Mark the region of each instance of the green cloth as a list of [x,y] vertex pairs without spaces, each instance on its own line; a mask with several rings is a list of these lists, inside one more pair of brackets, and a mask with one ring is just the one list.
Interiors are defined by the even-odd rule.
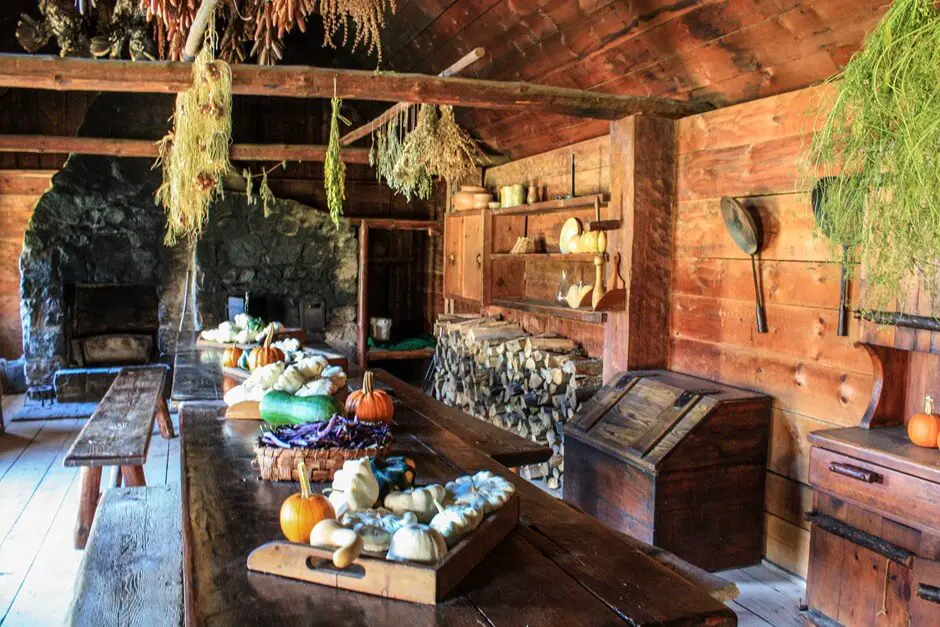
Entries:
[[382,341],[376,341],[371,336],[368,340],[368,347],[391,351],[402,351],[415,350],[424,348],[435,347],[436,345],[434,338],[429,335],[420,337],[408,338],[398,340]]

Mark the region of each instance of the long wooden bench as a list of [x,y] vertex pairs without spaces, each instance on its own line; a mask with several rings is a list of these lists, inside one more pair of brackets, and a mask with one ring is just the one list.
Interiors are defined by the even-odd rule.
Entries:
[[75,440],[63,461],[66,467],[82,467],[82,489],[74,540],[76,548],[84,548],[99,501],[102,470],[103,466],[118,466],[118,486],[121,480],[129,487],[138,487],[146,484],[143,468],[146,459],[155,417],[158,419],[162,436],[167,439],[174,437],[173,429],[163,392],[167,369],[164,365],[124,368],[117,376],[106,394]]
[[121,488],[108,490],[101,500],[100,510],[94,522],[76,582],[69,614],[69,624],[78,627],[110,625],[146,625],[150,627],[178,627],[182,622],[183,591],[182,574],[181,501],[178,487],[161,485],[143,488]]

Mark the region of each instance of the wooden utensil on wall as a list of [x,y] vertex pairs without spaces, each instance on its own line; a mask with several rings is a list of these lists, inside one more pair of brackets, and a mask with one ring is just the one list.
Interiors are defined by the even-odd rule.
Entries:
[[[605,292],[594,306],[594,311],[616,311],[623,310],[625,306],[625,282],[620,273],[620,268],[621,256],[619,252],[615,254],[613,266],[613,275],[611,283],[611,288]],[[618,289],[618,278],[620,286]]]
[[759,333],[767,333],[767,326],[763,300],[757,271],[756,256],[761,246],[761,238],[759,229],[753,217],[748,209],[736,199],[731,197],[722,197],[720,202],[722,217],[726,227],[731,237],[741,250],[750,256],[754,283],[756,303],[756,315],[757,329]]

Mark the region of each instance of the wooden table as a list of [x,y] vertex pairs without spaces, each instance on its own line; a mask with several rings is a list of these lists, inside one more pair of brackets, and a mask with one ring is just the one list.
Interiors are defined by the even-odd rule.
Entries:
[[396,408],[394,453],[410,455],[417,463],[420,483],[437,482],[482,469],[498,472],[516,485],[521,502],[521,525],[463,581],[445,601],[435,606],[425,606],[343,591],[246,571],[246,557],[255,546],[280,537],[278,513],[282,500],[297,490],[297,485],[261,482],[251,465],[258,422],[223,420],[224,408],[220,403],[184,403],[181,409],[184,560],[184,594],[187,625],[266,624],[404,625],[555,624],[685,624],[736,625],[735,613],[594,519],[551,497],[425,415],[408,406],[416,399],[399,397],[405,402]]

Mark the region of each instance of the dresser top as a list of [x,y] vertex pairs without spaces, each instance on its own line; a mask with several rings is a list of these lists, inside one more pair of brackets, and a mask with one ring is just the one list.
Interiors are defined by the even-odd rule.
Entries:
[[814,446],[840,453],[933,482],[940,483],[940,449],[914,446],[909,440],[904,426],[865,429],[857,427],[817,431],[809,434],[809,441]]

